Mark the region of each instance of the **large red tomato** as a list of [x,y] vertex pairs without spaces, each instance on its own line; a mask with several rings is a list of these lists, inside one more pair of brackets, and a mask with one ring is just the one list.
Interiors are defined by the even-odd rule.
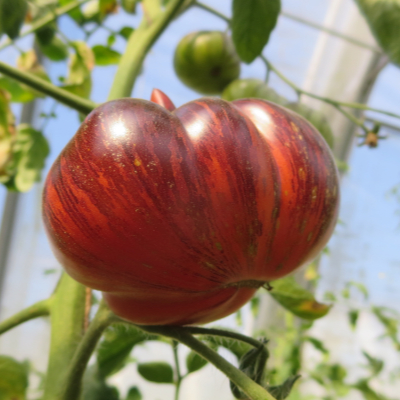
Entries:
[[336,222],[338,207],[338,176],[331,152],[321,135],[300,116],[275,104],[259,99],[238,100],[231,103],[220,99],[205,98],[190,102],[174,110],[172,102],[159,91],[151,98],[158,103],[126,98],[105,103],[89,114],[76,134],[54,163],[45,183],[43,202],[43,212],[46,229],[56,256],[69,274],[84,285],[103,291],[105,299],[116,314],[137,324],[188,324],[209,322],[230,314],[243,305],[265,283],[288,274],[317,255],[329,238]]

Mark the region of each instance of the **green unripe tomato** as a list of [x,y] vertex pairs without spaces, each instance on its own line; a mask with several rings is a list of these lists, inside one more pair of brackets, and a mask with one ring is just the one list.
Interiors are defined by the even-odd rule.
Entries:
[[321,134],[331,149],[333,149],[334,145],[334,136],[331,128],[327,119],[323,113],[319,111],[315,110],[304,104],[300,103],[290,103],[285,106],[299,114],[311,123]]
[[176,49],[174,57],[174,66],[176,74],[183,83],[197,92],[208,95],[221,93],[224,88],[232,81],[238,78],[240,71],[240,61],[235,51],[232,41],[225,33],[218,31],[201,31],[189,34],[181,40]]
[[288,101],[283,97],[278,94],[272,89],[262,80],[249,78],[250,79],[239,79],[232,82],[225,88],[221,96],[224,100],[231,101],[246,98],[259,98],[270,101],[283,106],[287,105]]

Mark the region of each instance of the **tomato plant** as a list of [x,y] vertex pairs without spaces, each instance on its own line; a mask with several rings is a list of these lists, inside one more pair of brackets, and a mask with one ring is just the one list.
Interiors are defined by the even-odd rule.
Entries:
[[[57,257],[72,277],[85,285],[102,291],[110,307],[118,315],[138,324],[155,325],[204,323],[226,316],[240,307],[266,282],[282,277],[316,256],[329,239],[336,221],[338,206],[338,177],[331,153],[317,131],[298,115],[272,103],[257,99],[239,100],[231,103],[219,99],[205,98],[185,104],[171,112],[155,103],[136,99],[120,99],[103,104],[90,114],[52,167],[45,184],[43,207],[45,225]],[[165,104],[167,98],[164,94],[160,104]]]
[[240,69],[240,62],[230,38],[225,33],[217,31],[202,31],[188,34],[180,41],[176,49],[174,57],[174,66],[176,74],[184,84],[198,92],[204,94],[220,94],[227,84],[239,77]]

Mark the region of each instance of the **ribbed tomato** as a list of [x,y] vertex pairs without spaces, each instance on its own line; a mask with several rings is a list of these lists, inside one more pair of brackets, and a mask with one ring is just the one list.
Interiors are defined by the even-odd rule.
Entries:
[[151,98],[168,108],[143,100],[126,98],[104,103],[89,114],[76,134],[54,163],[46,180],[43,198],[43,213],[46,229],[56,256],[69,274],[84,285],[103,291],[105,299],[116,314],[137,324],[189,324],[210,322],[232,313],[249,300],[256,290],[267,282],[285,276],[317,255],[329,239],[336,221],[338,209],[338,176],[331,152],[319,133],[300,116],[275,104],[259,99],[238,100],[231,103],[220,99],[205,98],[190,102],[174,110],[172,102],[163,93],[157,92]]

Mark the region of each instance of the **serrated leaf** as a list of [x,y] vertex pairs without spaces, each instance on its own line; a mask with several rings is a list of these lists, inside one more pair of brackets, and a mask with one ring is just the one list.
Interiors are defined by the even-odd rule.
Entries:
[[138,364],[137,368],[140,375],[145,379],[151,382],[158,383],[173,383],[173,370],[169,363],[163,362],[150,362],[148,363],[144,363]]
[[208,362],[203,358],[195,352],[192,351],[187,355],[186,360],[186,366],[189,374],[199,370],[205,366]]
[[4,356],[0,356],[0,400],[26,400],[26,390],[28,386],[28,369],[26,364],[17,362],[17,361],[10,357]]
[[357,3],[361,11],[364,15],[370,27],[372,32],[380,45],[387,54],[393,63],[400,66],[400,0],[356,0]]
[[142,395],[139,389],[135,386],[133,387],[131,387],[128,391],[127,396],[125,400],[142,400]]
[[268,42],[270,35],[276,24],[278,16],[280,12],[281,4],[280,0],[233,0],[232,7],[233,8],[231,25],[232,33],[232,37],[237,53],[244,62],[251,63],[254,59],[260,55],[264,47]]
[[29,190],[35,182],[39,182],[41,178],[41,172],[44,167],[46,158],[49,153],[49,148],[48,143],[43,134],[27,124],[22,124],[17,127],[17,132],[14,144],[12,148],[12,166],[9,167],[14,171],[14,175],[11,181],[7,183],[7,187],[12,190],[23,192],[25,192]]
[[9,39],[14,39],[19,36],[20,29],[24,21],[26,14],[28,10],[28,5],[26,0],[0,0],[0,34],[4,32],[11,38]]
[[324,316],[328,313],[331,306],[317,302],[312,293],[301,287],[292,276],[289,276],[284,278],[277,280],[272,283],[273,289],[269,292],[272,297],[286,309],[299,317],[308,320],[314,320]]
[[300,377],[300,375],[296,375],[287,379],[284,383],[278,386],[271,386],[266,388],[269,393],[277,400],[282,400],[286,399],[289,395],[295,383]]
[[123,37],[124,37],[127,41],[134,30],[132,27],[124,27],[120,29],[119,34],[119,35]]
[[118,389],[114,387],[107,384],[104,378],[100,376],[95,365],[86,370],[83,380],[83,385],[82,394],[81,398],[85,400],[120,400]]
[[101,45],[96,45],[92,47],[92,49],[95,57],[95,61],[96,65],[103,66],[105,66],[114,64],[118,64],[119,61],[121,57],[121,54],[116,51],[111,49],[111,48]]
[[103,341],[101,343],[97,351],[97,363],[100,376],[106,377],[117,372],[124,367],[134,346],[147,340],[157,338],[154,336],[149,336],[142,331],[132,326],[128,326],[121,324],[115,324],[105,332]]

